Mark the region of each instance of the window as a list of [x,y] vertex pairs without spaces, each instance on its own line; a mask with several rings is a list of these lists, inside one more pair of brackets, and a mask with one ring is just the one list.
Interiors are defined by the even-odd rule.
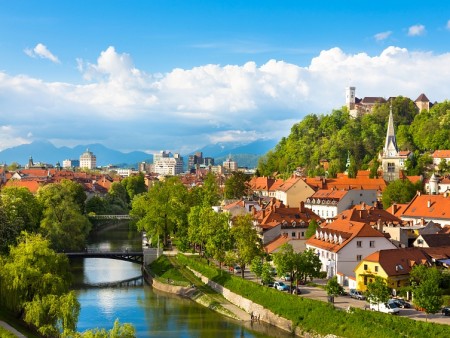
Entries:
[[357,255],[356,258],[357,261],[361,261],[362,259],[362,255]]
[[373,248],[375,247],[375,241],[370,241],[370,247]]
[[304,237],[305,236],[305,232],[301,232],[301,237]]
[[395,163],[387,163],[387,172],[391,173],[395,172]]
[[364,270],[368,270],[368,265],[366,264],[364,264]]
[[375,272],[378,272],[378,266],[375,266]]
[[292,232],[291,235],[292,238],[295,238],[296,236],[296,232]]
[[362,246],[362,241],[357,241],[356,244],[357,248],[361,248]]

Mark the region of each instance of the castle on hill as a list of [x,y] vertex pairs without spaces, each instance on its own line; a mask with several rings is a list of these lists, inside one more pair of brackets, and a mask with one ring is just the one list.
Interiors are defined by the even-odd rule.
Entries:
[[[380,104],[388,102],[391,98],[387,100],[382,97],[371,97],[357,98],[355,94],[356,92],[356,87],[346,87],[346,105],[349,111],[350,115],[354,118],[361,116],[368,113],[371,113],[373,108],[377,103]],[[429,111],[432,105],[426,95],[422,93],[414,102],[419,111],[425,110]]]

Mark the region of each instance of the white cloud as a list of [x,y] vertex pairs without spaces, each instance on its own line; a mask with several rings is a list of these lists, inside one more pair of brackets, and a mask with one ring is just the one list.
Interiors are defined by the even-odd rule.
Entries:
[[[12,126],[14,133],[2,132],[3,148],[7,138],[9,146],[28,142],[35,138],[57,140],[61,144],[86,144],[87,140],[101,143],[120,150],[147,149],[162,149],[190,151],[211,142],[234,141],[249,142],[259,138],[280,138],[289,134],[290,127],[309,113],[325,114],[345,104],[344,88],[349,85],[357,86],[357,97],[402,95],[414,99],[423,91],[433,102],[449,99],[447,90],[450,86],[450,53],[436,55],[429,52],[412,52],[404,48],[390,46],[374,57],[366,53],[348,54],[339,48],[326,49],[312,59],[308,68],[282,61],[272,60],[260,65],[250,61],[243,65],[206,65],[189,69],[176,69],[164,74],[149,74],[135,67],[130,55],[117,52],[113,46],[102,52],[95,63],[78,60],[78,68],[87,82],[83,84],[44,81],[24,76],[12,76],[0,71],[0,116],[4,125]],[[413,73],[416,81],[410,81]]]
[[41,43],[39,43],[32,49],[25,49],[24,51],[28,56],[33,57],[38,57],[50,60],[54,63],[60,63],[59,59],[53,54],[49,51],[47,47]]
[[392,32],[393,31],[387,31],[385,32],[381,32],[374,35],[375,40],[377,41],[381,41],[385,40],[389,37],[391,36]]
[[424,25],[418,24],[416,25],[412,25],[414,26],[409,27],[408,32],[408,36],[420,36],[425,34],[426,30]]

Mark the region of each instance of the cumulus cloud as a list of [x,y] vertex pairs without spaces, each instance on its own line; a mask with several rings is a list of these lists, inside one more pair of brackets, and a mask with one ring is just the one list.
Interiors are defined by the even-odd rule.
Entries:
[[409,27],[408,32],[408,36],[420,36],[425,34],[426,30],[424,25],[418,24],[416,25],[412,25],[414,26]]
[[40,58],[47,59],[54,63],[60,63],[59,59],[53,54],[49,51],[47,47],[41,43],[39,43],[32,49],[27,48],[23,51],[29,56],[34,58],[38,57]]
[[381,41],[385,40],[389,37],[391,36],[392,32],[393,31],[384,31],[386,32],[381,32],[374,35],[375,40],[377,41]]
[[[72,145],[98,142],[119,150],[152,149],[163,149],[189,152],[209,143],[230,141],[246,143],[261,138],[279,139],[289,134],[290,127],[309,113],[325,114],[345,104],[345,86],[355,85],[357,97],[372,96],[387,97],[401,95],[414,99],[423,91],[433,102],[448,99],[446,88],[450,88],[450,53],[436,55],[429,52],[412,52],[404,48],[390,46],[377,55],[372,56],[365,53],[348,54],[338,47],[324,50],[305,67],[277,60],[270,60],[260,65],[250,61],[242,65],[205,65],[189,69],[176,69],[164,74],[151,74],[136,68],[130,55],[119,52],[112,46],[101,52],[95,63],[77,59],[78,68],[86,82],[82,84],[47,82],[22,75],[12,76],[0,71],[0,115],[5,126],[13,126],[14,132],[3,132],[1,139],[7,139],[10,146],[41,138],[52,140],[57,144]],[[410,81],[413,72],[417,81]]]

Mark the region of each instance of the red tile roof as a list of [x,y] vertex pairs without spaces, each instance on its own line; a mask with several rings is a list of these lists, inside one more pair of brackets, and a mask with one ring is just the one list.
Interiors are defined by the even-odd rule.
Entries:
[[429,219],[445,219],[450,220],[450,197],[442,195],[431,195],[417,194],[412,200],[401,214],[402,217],[420,218]]
[[281,235],[274,240],[264,246],[264,251],[269,254],[272,253],[282,246],[283,244],[288,243],[291,239],[286,235]]
[[450,150],[436,150],[432,155],[433,158],[450,158]]

